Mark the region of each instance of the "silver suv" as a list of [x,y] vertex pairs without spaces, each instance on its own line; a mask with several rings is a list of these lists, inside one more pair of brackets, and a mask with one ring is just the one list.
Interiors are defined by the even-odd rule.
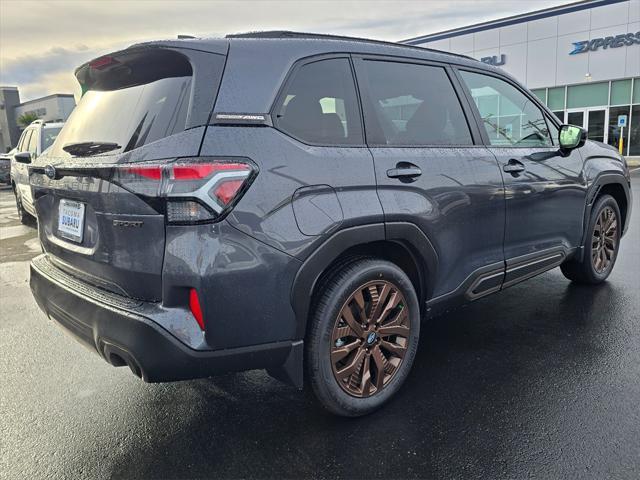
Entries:
[[28,156],[33,161],[50,146],[53,144],[64,124],[63,122],[46,122],[42,120],[36,120],[27,127],[22,134],[11,158],[11,164],[10,181],[15,195],[18,214],[21,222],[26,224],[31,223],[35,220],[36,214],[33,204],[33,200],[29,183],[27,164],[16,160],[16,155]]

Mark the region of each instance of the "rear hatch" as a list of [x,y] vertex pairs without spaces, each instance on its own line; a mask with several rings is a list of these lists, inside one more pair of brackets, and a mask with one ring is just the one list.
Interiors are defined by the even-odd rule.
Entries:
[[[39,234],[45,251],[57,266],[91,284],[128,297],[151,301],[161,300],[162,270],[165,241],[165,226],[168,221],[199,222],[208,218],[196,207],[168,220],[167,198],[177,192],[192,192],[204,176],[189,170],[186,176],[183,170],[212,163],[197,158],[208,114],[212,110],[224,63],[224,55],[148,46],[133,48],[99,58],[80,67],[76,73],[82,89],[82,98],[53,144],[29,169],[39,223]],[[199,70],[207,73],[206,91],[197,90],[206,82],[200,82],[195,72],[193,55],[202,65]]]

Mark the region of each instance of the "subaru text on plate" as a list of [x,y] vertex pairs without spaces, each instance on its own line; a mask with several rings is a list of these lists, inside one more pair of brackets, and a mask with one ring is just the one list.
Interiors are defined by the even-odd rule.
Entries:
[[29,167],[44,253],[31,262],[31,289],[42,310],[114,366],[126,366],[148,383],[205,377],[222,372],[264,368],[273,376],[302,388],[304,375],[322,405],[336,414],[352,416],[368,413],[385,403],[404,383],[417,351],[421,319],[502,289],[558,266],[570,280],[594,285],[605,280],[612,270],[630,215],[629,173],[623,158],[612,148],[588,140],[582,128],[561,124],[532,94],[499,69],[460,55],[375,41],[286,32],[266,32],[215,39],[187,39],[140,44],[91,61],[75,70],[84,95],[50,150]]

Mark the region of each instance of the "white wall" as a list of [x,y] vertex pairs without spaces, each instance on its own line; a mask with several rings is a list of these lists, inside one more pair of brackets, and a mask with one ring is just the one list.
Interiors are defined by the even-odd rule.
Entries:
[[572,55],[568,55],[573,49],[573,42],[627,33],[640,32],[640,0],[629,1],[565,14],[426,43],[419,45],[468,55],[478,59],[487,56],[506,54],[506,64],[501,67],[531,88],[548,87],[586,82],[586,74],[590,73],[592,81],[597,81],[640,76],[640,44]]
[[42,108],[46,109],[46,114],[40,118],[45,121],[49,121],[61,119],[66,120],[75,106],[75,99],[70,97],[59,97],[56,96],[33,102],[15,108],[15,115],[16,119],[24,113],[36,110]]

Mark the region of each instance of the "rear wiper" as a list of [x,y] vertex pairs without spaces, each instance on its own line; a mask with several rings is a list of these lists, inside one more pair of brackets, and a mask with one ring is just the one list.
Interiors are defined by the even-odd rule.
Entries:
[[121,146],[113,142],[94,142],[91,141],[87,142],[81,142],[68,144],[63,147],[64,151],[76,156],[85,157],[107,152],[121,148]]

